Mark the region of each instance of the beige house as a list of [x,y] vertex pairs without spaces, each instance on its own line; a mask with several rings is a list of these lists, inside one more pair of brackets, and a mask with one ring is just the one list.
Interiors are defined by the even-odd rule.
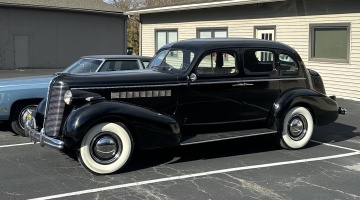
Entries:
[[163,45],[174,41],[194,38],[225,37],[258,38],[278,41],[288,44],[297,50],[308,68],[312,68],[321,74],[325,83],[327,94],[350,99],[360,100],[360,0],[354,0],[229,0],[221,1],[200,2],[196,1],[190,1],[186,4],[138,10],[131,11],[126,14],[140,14],[141,25],[140,52],[143,55],[151,56]]

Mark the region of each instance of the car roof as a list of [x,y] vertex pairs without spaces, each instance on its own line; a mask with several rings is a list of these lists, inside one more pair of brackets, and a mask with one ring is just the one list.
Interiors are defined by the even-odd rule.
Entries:
[[81,58],[96,59],[139,59],[145,61],[149,61],[153,58],[151,57],[145,56],[129,55],[90,55],[88,56],[84,56]]
[[169,43],[161,48],[172,48],[187,49],[193,51],[198,51],[203,50],[220,48],[239,47],[248,47],[253,48],[251,47],[262,48],[274,48],[283,49],[288,51],[295,52],[293,48],[285,44],[279,42],[267,40],[248,38],[210,38],[206,39],[195,39],[183,40],[171,43]]

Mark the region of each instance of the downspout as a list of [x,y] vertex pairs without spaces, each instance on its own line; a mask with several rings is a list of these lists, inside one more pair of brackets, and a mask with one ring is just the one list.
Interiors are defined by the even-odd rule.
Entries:
[[128,48],[127,43],[127,39],[128,35],[127,32],[128,26],[128,22],[126,22],[130,19],[127,17],[125,17],[124,20],[124,45],[125,43],[124,47],[126,48],[123,49],[123,53],[121,54],[127,54],[127,46]]
[[139,54],[142,55],[143,55],[142,52],[142,23],[141,16],[139,13]]

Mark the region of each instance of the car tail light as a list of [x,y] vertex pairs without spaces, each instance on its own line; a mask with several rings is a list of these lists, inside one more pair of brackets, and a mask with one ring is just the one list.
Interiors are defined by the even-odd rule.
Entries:
[[312,84],[314,89],[319,92],[325,95],[326,95],[325,87],[323,81],[321,77],[316,71],[310,69],[308,70],[311,76]]

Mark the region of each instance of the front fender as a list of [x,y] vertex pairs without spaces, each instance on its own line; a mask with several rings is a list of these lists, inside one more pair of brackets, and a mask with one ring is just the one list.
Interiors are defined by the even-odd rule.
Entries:
[[176,120],[170,116],[147,108],[141,107],[123,102],[103,101],[95,103],[90,103],[72,111],[65,122],[63,134],[66,146],[72,146],[82,139],[85,133],[93,126],[99,123],[106,122],[121,122],[131,126],[136,133],[142,148],[155,148],[169,146],[174,146],[178,144],[181,138],[178,127],[179,127]]
[[325,125],[335,121],[338,117],[338,111],[339,107],[336,101],[314,90],[306,89],[300,88],[302,89],[295,89],[287,91],[280,95],[274,104],[272,110],[271,114],[269,118],[269,126],[275,130],[282,131],[282,122],[285,115],[287,111],[296,106],[303,106],[308,108],[312,114],[314,121],[315,125]]

